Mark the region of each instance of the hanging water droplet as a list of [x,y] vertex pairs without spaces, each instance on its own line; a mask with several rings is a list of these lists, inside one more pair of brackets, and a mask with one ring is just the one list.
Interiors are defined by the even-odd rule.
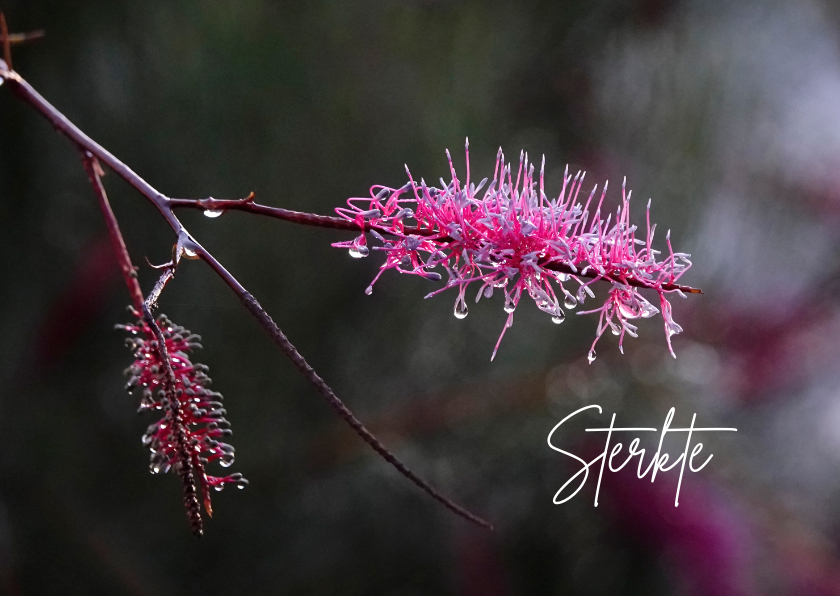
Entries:
[[367,295],[371,295],[373,291],[373,290],[372,286],[368,286],[365,290],[365,294]]
[[659,310],[648,302],[645,301],[641,303],[641,316],[644,318],[650,318],[657,314],[658,314]]
[[512,297],[508,296],[505,303],[504,307],[504,311],[509,314],[514,312],[516,308],[516,305]]
[[570,309],[574,309],[577,305],[577,301],[574,297],[570,295],[566,295],[564,302],[564,304],[565,308]]
[[237,486],[238,490],[239,488],[240,490],[245,488],[245,484],[238,484]]
[[349,255],[353,258],[363,258],[369,256],[369,249],[365,246],[354,246],[349,249]]
[[565,313],[562,311],[557,310],[559,311],[553,316],[552,317],[552,322],[555,324],[560,324],[564,322],[565,318]]
[[222,215],[223,214],[223,210],[216,210],[208,209],[204,211],[204,215],[209,218],[216,218]]
[[214,488],[217,492],[221,492],[223,489],[223,485],[219,484],[218,484],[214,486]]
[[589,364],[592,364],[596,358],[596,354],[594,349],[591,349],[589,352],[587,357]]
[[186,246],[183,246],[183,257],[184,257],[188,259],[197,259],[198,257],[197,252]]
[[613,335],[617,336],[620,334],[620,330],[617,326],[613,325],[611,325],[611,331]]
[[454,316],[459,319],[464,319],[468,314],[468,308],[465,303],[459,299],[455,305],[454,312]]

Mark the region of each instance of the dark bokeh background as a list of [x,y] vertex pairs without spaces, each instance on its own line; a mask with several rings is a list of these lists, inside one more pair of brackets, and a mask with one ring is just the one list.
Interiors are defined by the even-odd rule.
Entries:
[[[232,213],[215,220],[183,212],[188,228],[253,292],[306,357],[369,426],[423,477],[498,525],[495,533],[479,531],[442,509],[370,453],[298,375],[224,285],[199,262],[185,262],[160,303],[167,316],[205,337],[196,359],[210,366],[215,388],[225,394],[239,471],[252,481],[247,490],[219,493],[203,540],[189,534],[174,476],[151,476],[140,436],[152,419],[135,415],[136,399],[122,391],[130,355],[113,324],[127,321],[127,300],[92,193],[73,148],[32,111],[0,87],[0,421],[0,592],[7,594],[694,594],[840,594],[840,452],[838,248],[840,233],[840,15],[833,3],[805,0],[487,2],[444,0],[271,2],[267,0],[1,1],[13,30],[46,29],[46,40],[14,51],[16,69],[79,126],[169,196],[235,198],[254,190],[262,203],[326,214],[374,184],[402,185],[404,163],[429,181],[447,174],[444,148],[451,148],[461,169],[464,137],[470,136],[473,176],[490,175],[496,148],[546,155],[548,180],[556,193],[565,163],[588,170],[592,183],[626,176],[639,199],[635,214],[653,197],[653,218],[698,265],[683,279],[706,294],[673,304],[685,333],[675,339],[676,361],[667,352],[659,319],[645,321],[621,357],[611,335],[604,338],[592,367],[584,359],[597,321],[573,316],[559,328],[524,302],[494,364],[488,359],[504,319],[500,298],[478,304],[464,322],[452,318],[453,295],[423,301],[431,283],[394,274],[384,276],[370,297],[362,292],[378,269],[377,257],[358,262],[328,245],[350,235]],[[550,428],[566,414],[594,402],[629,425],[660,426],[669,407],[677,407],[677,423],[738,427],[738,434],[706,439],[716,458],[702,473],[684,478],[680,508],[673,508],[673,473],[651,484],[624,473],[605,478],[599,508],[592,507],[594,485],[564,506],[550,501],[572,468],[544,442]],[[105,183],[136,263],[167,261],[174,238],[152,207],[112,174]],[[578,432],[579,453],[598,446]],[[155,275],[144,265],[140,281],[149,290]]]

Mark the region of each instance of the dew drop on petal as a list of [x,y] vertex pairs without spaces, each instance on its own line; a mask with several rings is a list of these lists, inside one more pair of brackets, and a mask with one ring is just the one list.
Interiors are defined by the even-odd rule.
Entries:
[[365,290],[365,294],[367,295],[371,295],[373,291],[373,290],[372,286],[368,286]]
[[216,218],[222,215],[223,214],[223,210],[216,210],[208,209],[204,211],[204,215],[209,218]]
[[592,364],[596,358],[596,354],[594,349],[591,349],[588,354],[587,359],[590,365],[591,364]]
[[353,246],[348,251],[350,256],[357,259],[369,256],[369,249],[365,246]]
[[468,309],[465,303],[460,301],[456,302],[454,310],[454,316],[459,319],[464,319],[468,314]]
[[564,322],[565,318],[565,314],[561,311],[557,310],[559,311],[553,316],[552,317],[552,322],[555,324],[560,324]]
[[564,303],[565,308],[570,309],[574,309],[577,305],[577,301],[573,296],[569,295],[568,294],[565,298]]
[[516,304],[511,296],[507,296],[504,307],[504,311],[509,314],[514,312],[516,308]]

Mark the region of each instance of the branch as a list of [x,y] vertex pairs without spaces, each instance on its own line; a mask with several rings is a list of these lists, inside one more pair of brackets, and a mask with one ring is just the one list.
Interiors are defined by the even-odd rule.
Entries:
[[[348,425],[383,458],[416,485],[456,514],[483,527],[493,529],[491,524],[467,511],[442,495],[414,473],[376,439],[352,413],[334,392],[314,371],[250,293],[205,249],[191,236],[172,211],[173,206],[183,206],[183,200],[173,200],[158,191],[126,165],[83,132],[46,100],[4,61],[0,60],[0,79],[5,82],[16,96],[50,122],[57,131],[71,140],[86,158],[86,167],[101,201],[105,195],[95,166],[96,160],[105,164],[154,204],[178,237],[172,264],[173,268],[182,256],[189,258],[201,258],[218,274],[237,295],[251,313],[303,375],[339,414]],[[325,221],[340,220],[276,209],[299,216],[310,225],[323,225]],[[120,234],[110,207],[104,212],[110,231]],[[149,312],[149,305],[141,301],[141,310],[147,323],[159,332]],[[171,276],[172,270],[168,269],[159,283],[160,289]],[[149,299],[151,304],[158,297],[154,290]],[[126,281],[133,296],[132,281]],[[122,242],[122,248],[117,248],[118,254],[125,248]],[[334,227],[344,229],[343,225]]]
[[[392,234],[389,230],[365,221],[363,226],[340,217],[319,215],[258,204],[254,200],[254,192],[242,199],[224,200],[211,198],[197,200],[189,199],[169,199],[169,208],[188,208],[223,212],[229,210],[242,211],[253,214],[266,216],[297,224],[359,232],[368,232],[372,230],[385,234]],[[591,279],[600,278],[606,281],[624,284],[640,288],[651,288],[645,283],[634,278],[626,279],[618,279],[608,274],[602,276],[593,270],[583,274],[562,263],[541,261],[541,267],[562,273]],[[453,239],[437,230],[412,226],[404,226],[404,234],[429,237],[433,236],[442,242],[449,242]],[[663,283],[661,289],[667,292],[680,290],[685,293],[702,294],[700,289],[673,283]]]

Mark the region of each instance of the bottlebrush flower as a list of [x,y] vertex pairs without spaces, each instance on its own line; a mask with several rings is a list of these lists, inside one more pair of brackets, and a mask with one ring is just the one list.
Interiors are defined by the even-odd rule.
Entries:
[[138,412],[161,410],[164,417],[150,426],[142,438],[143,444],[151,450],[150,469],[153,474],[166,473],[172,468],[178,473],[184,485],[184,502],[192,529],[198,536],[204,532],[200,513],[199,494],[208,515],[212,516],[210,489],[221,490],[229,483],[244,489],[248,482],[238,473],[220,477],[207,475],[206,464],[216,461],[223,467],[228,467],[234,463],[234,448],[219,439],[232,434],[220,394],[209,389],[211,381],[207,374],[208,368],[201,364],[192,364],[188,355],[192,349],[200,348],[200,337],[170,322],[163,314],[156,320],[165,342],[165,350],[159,350],[155,332],[142,318],[135,324],[117,326],[133,335],[127,342],[136,360],[125,372],[131,376],[126,389],[130,392],[140,388],[142,395]]
[[[688,253],[674,253],[667,233],[668,256],[652,248],[656,225],[650,226],[650,201],[648,201],[645,240],[636,237],[638,226],[630,224],[629,207],[632,193],[626,192],[626,178],[619,207],[603,219],[602,208],[607,189],[606,183],[595,206],[596,184],[583,204],[579,197],[586,173],[570,176],[567,166],[559,196],[552,200],[546,195],[544,181],[545,157],[536,180],[534,165],[522,151],[514,181],[511,165],[506,163],[500,147],[491,182],[486,177],[476,185],[470,181],[469,146],[466,142],[466,182],[459,181],[447,149],[451,181],[440,180],[441,188],[430,186],[422,179],[416,183],[406,165],[409,182],[397,189],[376,185],[370,189],[370,198],[350,198],[347,207],[335,209],[341,217],[357,223],[364,232],[354,240],[332,244],[349,250],[356,259],[370,254],[364,231],[368,231],[381,245],[372,248],[385,253],[385,263],[365,293],[371,294],[373,285],[387,268],[437,281],[442,275],[432,270],[440,266],[449,275],[445,287],[428,294],[427,298],[452,287],[458,289],[453,313],[460,319],[468,315],[466,291],[470,283],[479,285],[475,302],[498,291],[503,292],[507,320],[490,358],[495,356],[504,333],[511,325],[520,299],[526,294],[559,325],[565,320],[565,312],[596,296],[590,286],[601,279],[613,285],[602,307],[577,314],[601,313],[595,338],[589,353],[589,362],[595,360],[594,346],[607,328],[619,337],[619,347],[622,352],[625,333],[635,337],[637,329],[630,320],[651,317],[662,311],[667,343],[672,356],[671,336],[683,330],[673,321],[666,293],[700,292],[675,283],[691,265]],[[639,291],[645,287],[659,293],[659,309],[646,300]],[[413,219],[417,226],[406,225]]]

